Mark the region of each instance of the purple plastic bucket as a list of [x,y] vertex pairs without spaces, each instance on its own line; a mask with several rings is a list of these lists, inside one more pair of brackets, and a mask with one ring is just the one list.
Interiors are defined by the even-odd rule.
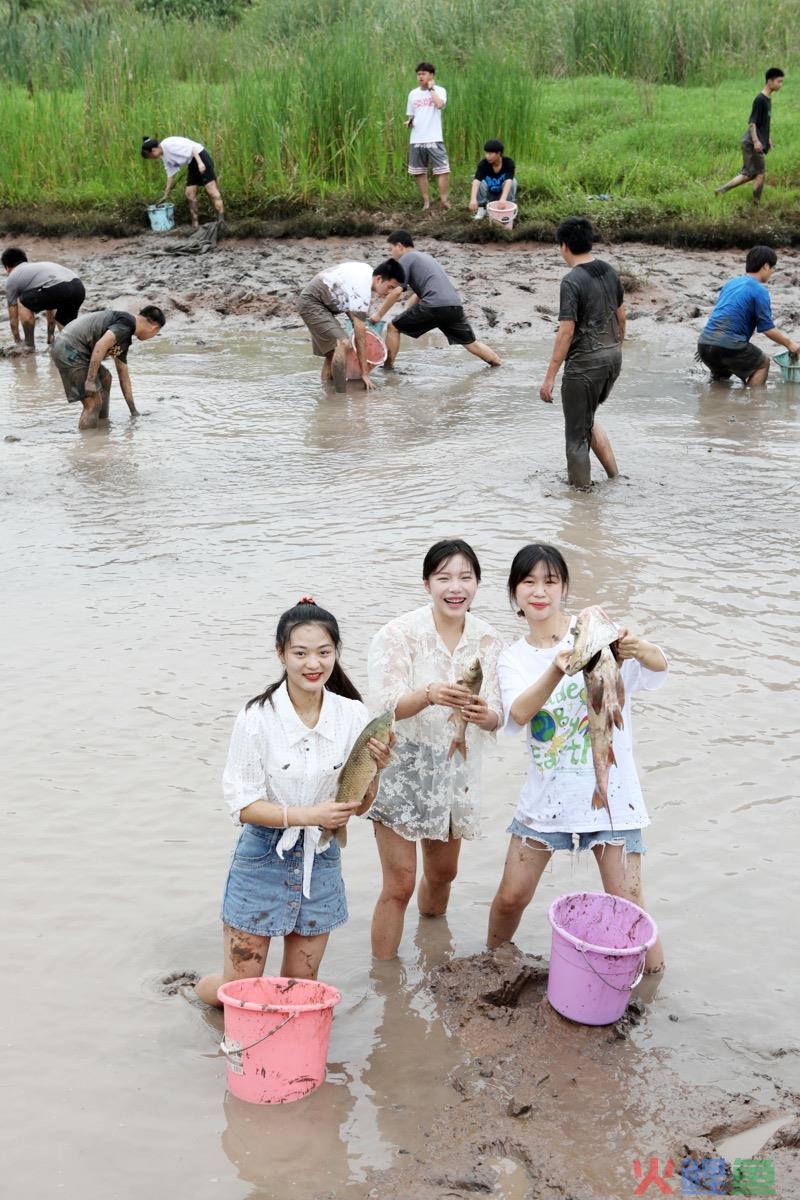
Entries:
[[657,939],[657,925],[644,910],[629,901],[606,893],[581,892],[564,895],[552,902],[548,913],[552,934],[547,996],[553,1008],[568,1019],[588,1025],[612,1024],[622,1016],[627,1006],[631,990],[641,980],[646,952]]

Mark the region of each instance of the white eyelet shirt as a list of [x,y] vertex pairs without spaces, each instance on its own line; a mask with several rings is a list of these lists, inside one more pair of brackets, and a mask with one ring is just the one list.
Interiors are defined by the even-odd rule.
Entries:
[[[315,728],[308,728],[297,715],[284,682],[264,704],[242,709],[236,718],[223,777],[223,793],[235,824],[241,824],[239,811],[257,800],[265,800],[287,807],[310,807],[335,796],[337,777],[359,735],[369,721],[368,710],[363,703],[324,690],[320,715]],[[301,833],[305,833],[304,850],[303,893],[309,899],[314,856],[327,848],[329,837],[320,845],[323,831],[315,826],[294,826],[285,830],[276,847],[279,858],[294,847]]]

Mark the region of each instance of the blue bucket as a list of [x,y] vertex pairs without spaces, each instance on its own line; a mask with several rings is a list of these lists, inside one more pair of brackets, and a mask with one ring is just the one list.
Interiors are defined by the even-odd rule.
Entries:
[[154,232],[165,232],[173,229],[175,224],[174,217],[174,204],[167,202],[166,203],[154,204],[148,205],[147,210],[151,228]]

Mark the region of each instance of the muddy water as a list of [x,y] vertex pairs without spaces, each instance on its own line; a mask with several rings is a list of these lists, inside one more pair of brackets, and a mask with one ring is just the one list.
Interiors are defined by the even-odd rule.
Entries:
[[[142,420],[130,424],[115,393],[110,431],[80,437],[46,358],[0,363],[0,433],[22,439],[0,445],[6,668],[2,700],[8,783],[2,808],[5,987],[1,996],[6,1090],[4,1177],[10,1192],[104,1200],[154,1194],[236,1198],[364,1196],[370,1173],[422,1148],[433,1117],[456,1098],[446,1079],[463,1054],[440,1021],[423,984],[430,965],[479,950],[525,765],[521,744],[501,742],[489,755],[485,786],[485,838],[466,845],[448,922],[422,923],[410,915],[399,963],[370,968],[367,931],[379,875],[368,824],[352,832],[345,862],[352,920],[332,937],[322,976],[345,994],[334,1025],[328,1083],[309,1100],[283,1109],[258,1110],[226,1097],[219,1020],[162,991],[158,981],[171,971],[212,969],[219,959],[218,902],[234,832],[221,808],[219,777],[234,713],[275,674],[270,644],[277,613],[309,590],[339,615],[346,640],[345,664],[362,683],[368,638],[380,623],[419,602],[418,570],[425,547],[442,534],[463,533],[480,552],[485,574],[477,608],[511,638],[519,631],[501,589],[511,555],[526,538],[549,538],[564,548],[574,573],[573,605],[598,600],[664,646],[674,665],[669,687],[636,703],[637,752],[652,818],[645,877],[648,903],[663,932],[670,968],[636,1036],[640,1048],[665,1051],[687,1088],[700,1082],[774,1099],[778,1088],[798,1085],[796,927],[796,717],[791,716],[799,587],[795,568],[800,391],[776,382],[750,400],[739,389],[709,388],[691,366],[692,329],[644,317],[633,321],[624,372],[604,415],[624,477],[580,496],[564,485],[561,417],[534,397],[550,345],[539,333],[492,336],[507,363],[494,373],[431,340],[404,353],[397,375],[343,401],[322,393],[300,329],[264,332],[183,320],[130,357]],[[546,905],[565,889],[595,885],[594,864],[560,862],[546,877],[517,939],[528,951],[547,951]],[[524,1194],[500,1159],[507,1195]]]

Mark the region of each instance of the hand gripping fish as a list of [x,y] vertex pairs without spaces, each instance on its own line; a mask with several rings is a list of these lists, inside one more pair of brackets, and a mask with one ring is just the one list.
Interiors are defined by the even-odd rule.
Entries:
[[573,648],[566,670],[567,675],[575,675],[582,669],[586,686],[589,732],[596,783],[591,805],[595,808],[605,807],[613,828],[607,790],[610,767],[616,764],[613,748],[613,731],[624,727],[622,713],[625,697],[624,687],[616,654],[616,644],[621,631],[600,606],[592,606],[581,611],[578,617]]
[[[465,760],[467,756],[466,737],[466,730],[468,722],[460,710],[454,708],[448,720],[456,727],[447,755],[448,760],[452,759],[457,750]],[[479,694],[483,680],[483,674],[480,660],[476,658],[465,670],[462,675],[456,682],[466,687],[474,696]]]
[[[368,742],[373,738],[387,745],[395,722],[393,710],[387,710],[369,722],[356,740],[338,778],[336,797],[337,802],[363,801],[366,794],[378,770],[377,764],[369,751]],[[336,840],[343,849],[346,845],[347,839],[346,825],[335,831]],[[325,831],[328,835],[323,834],[320,844],[328,844],[331,840],[330,831]]]

